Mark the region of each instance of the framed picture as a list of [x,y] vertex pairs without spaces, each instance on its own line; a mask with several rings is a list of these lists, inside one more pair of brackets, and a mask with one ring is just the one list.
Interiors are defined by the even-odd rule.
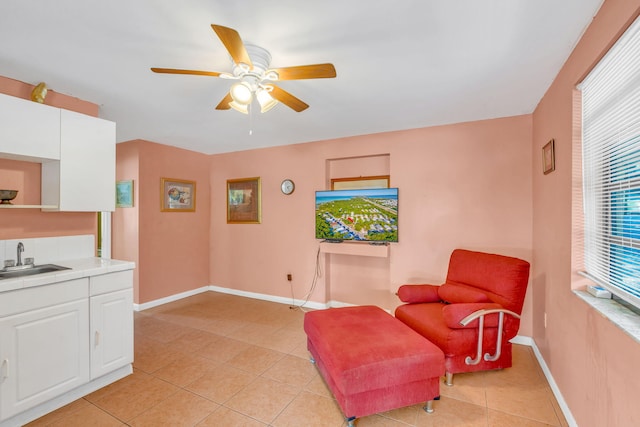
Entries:
[[258,176],[253,178],[237,179],[227,180],[227,223],[261,223],[261,181]]
[[389,188],[390,180],[389,175],[383,175],[379,176],[356,177],[348,178],[341,178],[331,179],[331,189],[334,190],[357,189],[384,188]]
[[133,180],[123,180],[116,182],[116,208],[129,208],[133,207]]
[[196,207],[196,182],[192,181],[166,178],[161,178],[161,184],[160,188],[161,198],[161,212],[194,212]]
[[554,139],[551,139],[548,143],[544,145],[542,149],[543,171],[545,175],[555,170],[555,158]]

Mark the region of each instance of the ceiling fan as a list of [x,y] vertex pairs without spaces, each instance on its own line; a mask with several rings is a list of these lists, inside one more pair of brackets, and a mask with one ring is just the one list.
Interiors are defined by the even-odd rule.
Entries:
[[332,78],[337,77],[335,67],[329,63],[277,68],[269,68],[271,56],[266,49],[250,44],[244,44],[238,32],[234,29],[213,24],[211,26],[218,36],[229,53],[233,62],[233,68],[231,73],[223,72],[162,68],[152,67],[152,71],[157,73],[198,75],[218,77],[226,79],[239,80],[231,86],[229,92],[215,108],[219,110],[226,110],[232,108],[243,113],[248,114],[250,106],[255,97],[263,113],[272,109],[279,101],[297,112],[307,109],[309,105],[271,82],[285,80],[294,80],[324,78]]

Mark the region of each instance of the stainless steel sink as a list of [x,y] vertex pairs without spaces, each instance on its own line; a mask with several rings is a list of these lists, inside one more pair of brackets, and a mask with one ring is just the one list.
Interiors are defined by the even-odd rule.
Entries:
[[52,264],[44,264],[35,266],[18,269],[10,270],[0,270],[0,280],[5,279],[27,276],[40,274],[70,269],[70,268]]

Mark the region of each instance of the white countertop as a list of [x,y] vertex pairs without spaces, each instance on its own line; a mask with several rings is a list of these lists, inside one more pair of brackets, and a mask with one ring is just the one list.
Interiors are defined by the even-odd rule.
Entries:
[[52,263],[53,264],[70,268],[70,270],[66,270],[8,279],[0,279],[0,293],[20,289],[51,284],[59,282],[127,270],[135,269],[135,262],[92,257],[88,258],[61,261]]

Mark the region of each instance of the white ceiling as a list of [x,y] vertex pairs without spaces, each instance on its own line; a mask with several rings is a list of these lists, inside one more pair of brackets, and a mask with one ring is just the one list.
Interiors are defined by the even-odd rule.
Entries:
[[[101,117],[117,122],[118,143],[138,138],[210,154],[531,113],[604,0],[308,0],[1,0],[0,5],[0,75],[34,84],[43,81],[53,90],[99,104]],[[281,104],[263,115],[256,110],[251,117],[233,111],[214,110],[233,82],[213,77],[155,74],[148,69],[153,66],[231,72],[230,56],[211,28],[212,23],[237,29],[244,41],[270,50],[273,68],[329,62],[336,66],[337,78],[280,82],[280,86],[311,106],[299,114]]]

